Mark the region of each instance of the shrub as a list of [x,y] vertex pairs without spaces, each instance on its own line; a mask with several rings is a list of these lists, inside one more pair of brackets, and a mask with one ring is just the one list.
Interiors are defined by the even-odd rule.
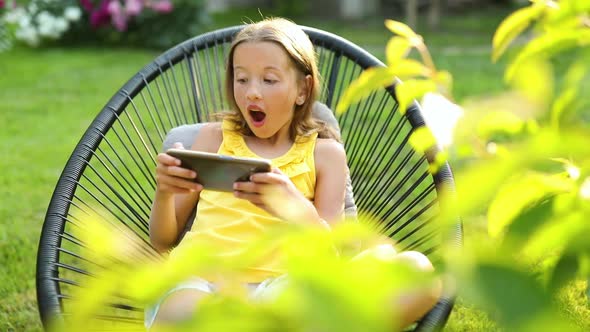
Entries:
[[[499,95],[474,98],[463,106],[465,116],[459,120],[454,137],[455,142],[436,157],[435,161],[445,161],[448,155],[469,161],[457,176],[457,200],[445,200],[453,204],[448,208],[468,220],[475,216],[486,219],[488,235],[466,240],[469,251],[461,252],[449,260],[449,268],[464,296],[488,312],[508,331],[562,330],[577,330],[556,308],[556,297],[561,289],[574,281],[587,279],[590,274],[590,245],[587,239],[590,229],[587,218],[590,212],[590,151],[587,147],[590,105],[587,101],[590,73],[590,25],[588,21],[590,4],[587,0],[533,1],[531,5],[517,10],[501,23],[493,38],[492,60],[497,61],[501,57],[509,58],[504,78],[509,90]],[[386,25],[395,35],[387,45],[388,67],[365,71],[343,96],[337,110],[345,110],[350,103],[369,95],[369,91],[393,84],[396,76],[405,81],[397,84],[396,93],[402,111],[412,101],[434,92],[452,99],[450,74],[435,67],[422,38],[401,22],[387,21]],[[432,147],[438,128],[423,128],[413,132],[410,141],[415,149],[423,151]],[[423,106],[430,105],[425,114],[438,113],[436,126],[456,117],[455,107],[449,107],[447,102],[430,103],[427,98]],[[517,37],[526,34],[525,43],[507,52]],[[407,55],[415,49],[419,54],[419,60],[414,60]],[[485,216],[478,216],[482,210],[487,212]]]
[[32,0],[23,5],[9,0],[11,5],[5,4],[8,8],[3,20],[10,26],[14,39],[33,47],[55,43],[76,44],[99,43],[103,44],[160,48],[166,48],[201,32],[208,19],[203,8],[203,1],[196,0]]

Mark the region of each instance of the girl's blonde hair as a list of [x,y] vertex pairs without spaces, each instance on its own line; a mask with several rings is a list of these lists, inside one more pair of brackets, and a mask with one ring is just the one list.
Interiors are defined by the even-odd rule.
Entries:
[[340,141],[339,135],[323,121],[312,118],[312,108],[320,93],[320,81],[315,52],[313,44],[303,30],[291,21],[281,18],[268,18],[259,22],[248,24],[236,35],[231,45],[228,57],[225,82],[226,96],[231,110],[222,114],[223,118],[234,124],[238,131],[244,135],[252,136],[253,132],[249,128],[235,101],[234,90],[234,82],[233,57],[236,46],[245,42],[272,42],[278,44],[284,49],[303,79],[307,74],[312,78],[307,97],[302,105],[294,105],[295,110],[290,129],[290,136],[293,141],[298,136],[308,136],[314,132],[318,132],[318,136],[322,138],[332,138]]

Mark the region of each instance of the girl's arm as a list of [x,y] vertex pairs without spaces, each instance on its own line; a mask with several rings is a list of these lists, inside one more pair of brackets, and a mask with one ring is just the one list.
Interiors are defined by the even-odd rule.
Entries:
[[334,224],[343,220],[344,216],[344,206],[346,186],[346,181],[348,170],[345,151],[343,145],[331,139],[318,139],[314,153],[316,168],[316,184],[314,204],[320,218],[326,221],[330,224]]
[[[156,179],[157,183],[156,191],[150,217],[150,240],[155,249],[161,252],[169,250],[176,242],[180,234],[184,229],[193,209],[197,204],[202,186],[194,181],[197,173],[187,169],[181,168],[179,160],[164,153],[160,153],[157,157]],[[220,123],[212,123],[202,127],[191,148],[198,151],[217,152],[222,139]],[[176,143],[175,148],[182,148],[182,144]]]

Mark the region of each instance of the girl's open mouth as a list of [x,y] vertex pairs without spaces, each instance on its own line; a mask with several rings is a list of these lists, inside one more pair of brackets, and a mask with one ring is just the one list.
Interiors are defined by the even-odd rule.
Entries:
[[253,124],[255,127],[259,127],[263,125],[265,121],[266,115],[264,112],[255,110],[250,110],[249,113],[252,120]]

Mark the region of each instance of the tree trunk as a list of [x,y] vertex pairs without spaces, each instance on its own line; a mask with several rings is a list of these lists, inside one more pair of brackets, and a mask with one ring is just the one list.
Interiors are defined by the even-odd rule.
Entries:
[[340,17],[347,19],[360,19],[369,16],[375,15],[377,12],[377,0],[340,0]]
[[434,29],[438,28],[440,24],[441,12],[442,7],[441,0],[431,0],[428,12],[428,25],[430,29]]
[[418,0],[407,0],[406,7],[406,22],[412,29],[416,29],[417,25],[418,15]]

